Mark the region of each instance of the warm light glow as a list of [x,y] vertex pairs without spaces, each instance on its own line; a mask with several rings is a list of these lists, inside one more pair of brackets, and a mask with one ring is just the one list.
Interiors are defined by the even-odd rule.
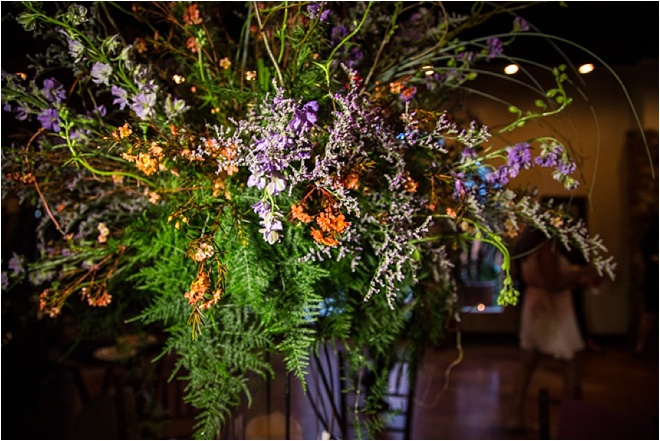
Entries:
[[519,68],[519,66],[515,64],[509,64],[511,65],[507,65],[504,69],[505,74],[510,75],[512,75],[518,72]]
[[430,76],[434,74],[435,72],[433,66],[429,65],[427,65],[422,67],[422,68],[425,72],[426,77],[427,76]]
[[485,305],[482,303],[481,303],[477,305],[477,310],[481,312],[483,312],[485,309]]
[[578,69],[579,73],[584,74],[586,74],[592,72],[594,69],[594,65],[590,63],[588,63],[581,65]]

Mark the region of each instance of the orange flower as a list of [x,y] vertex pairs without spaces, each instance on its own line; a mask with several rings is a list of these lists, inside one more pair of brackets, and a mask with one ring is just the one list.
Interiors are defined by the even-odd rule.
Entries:
[[298,220],[304,223],[308,223],[313,221],[313,218],[303,210],[303,207],[292,203],[291,208],[291,218],[295,220]]
[[416,192],[418,187],[418,183],[414,180],[411,178],[409,176],[404,184],[404,188],[410,193],[414,193]]
[[131,135],[132,133],[132,129],[128,123],[125,123],[124,125],[119,128],[119,130],[120,138],[123,139]]
[[330,236],[325,236],[321,231],[316,229],[312,227],[311,232],[312,236],[316,242],[324,245],[332,247],[336,246],[339,242],[334,237]]
[[342,181],[342,183],[343,187],[349,190],[354,189],[358,189],[359,187],[359,175],[354,172],[350,172]]
[[219,63],[220,67],[221,67],[225,70],[229,69],[231,65],[231,61],[226,57],[225,57],[221,59]]
[[195,4],[190,4],[186,9],[183,16],[184,23],[187,25],[198,25],[202,23],[197,5]]
[[196,38],[191,36],[192,37],[189,37],[186,43],[187,48],[193,53],[197,53],[200,49],[200,45]]
[[310,228],[312,236],[316,242],[332,247],[336,246],[339,242],[337,237],[344,233],[350,225],[350,222],[346,222],[344,214],[335,215],[332,211],[332,207],[327,207],[324,212],[321,212],[316,218],[316,222],[321,229]]

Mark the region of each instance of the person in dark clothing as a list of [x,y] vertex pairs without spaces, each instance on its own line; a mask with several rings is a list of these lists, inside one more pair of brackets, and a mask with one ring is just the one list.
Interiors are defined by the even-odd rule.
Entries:
[[643,267],[644,272],[643,276],[642,291],[643,308],[638,329],[637,337],[634,349],[634,354],[640,356],[644,354],[650,334],[657,319],[659,304],[659,280],[658,253],[659,237],[658,233],[659,225],[656,215],[654,222],[652,222],[643,241],[641,242]]

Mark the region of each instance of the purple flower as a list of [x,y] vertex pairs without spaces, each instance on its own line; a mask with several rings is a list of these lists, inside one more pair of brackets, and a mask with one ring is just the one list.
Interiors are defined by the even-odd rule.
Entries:
[[11,258],[8,263],[8,268],[12,271],[14,275],[17,275],[25,272],[24,263],[25,265],[25,258],[16,254],[14,251]]
[[28,113],[26,109],[22,106],[18,106],[12,109],[11,105],[7,104],[5,104],[4,109],[6,111],[10,111],[16,113],[16,119],[21,121],[25,121],[28,117]]
[[280,213],[272,212],[268,212],[262,219],[261,225],[265,228],[259,230],[262,234],[265,240],[271,245],[275,243],[280,240],[280,235],[279,231],[282,231],[283,227],[278,215]]
[[300,132],[302,128],[306,128],[315,124],[317,120],[318,105],[317,101],[310,101],[303,106],[302,109],[297,109],[295,110],[293,118],[289,124],[289,128],[296,133]]
[[464,177],[464,173],[453,173],[455,179],[454,184],[454,197],[456,198],[460,198],[464,196],[466,191],[463,181]]
[[260,217],[264,217],[267,213],[271,212],[271,207],[270,205],[267,201],[261,200],[260,201],[252,205],[252,207],[255,213],[259,215]]
[[556,153],[552,152],[551,152],[543,156],[539,156],[534,159],[534,162],[538,165],[544,167],[553,167],[557,164],[558,160],[558,157]]
[[92,81],[97,84],[102,84],[109,85],[109,80],[112,73],[112,68],[109,64],[99,62],[95,62],[92,68],[91,73]]
[[44,87],[42,91],[47,100],[51,103],[58,103],[63,101],[66,97],[66,93],[61,83],[57,79],[53,78],[43,80]]
[[476,54],[472,51],[465,51],[457,54],[456,57],[457,61],[464,61],[464,62],[469,64],[473,62],[476,58]]
[[277,174],[274,173],[271,177],[271,181],[266,187],[266,193],[275,196],[286,188],[286,181],[281,177]]
[[507,148],[508,154],[508,164],[516,173],[522,169],[527,169],[531,168],[532,164],[532,160],[531,149],[529,143],[518,143],[513,147]]
[[60,131],[60,120],[58,110],[51,108],[45,110],[36,117],[40,122],[43,128],[48,130],[52,130],[56,133]]
[[255,203],[252,207],[256,214],[262,219],[260,223],[263,227],[260,231],[267,242],[272,245],[278,241],[280,237],[279,233],[283,228],[280,218],[280,214],[272,209],[271,204],[261,199],[259,202]]
[[333,27],[331,31],[331,38],[332,46],[335,46],[342,41],[342,40],[348,33],[346,27],[342,25],[338,25],[338,26]]
[[509,171],[507,166],[503,166],[491,172],[486,175],[486,181],[492,185],[496,188],[505,186],[509,181]]
[[564,160],[560,161],[557,165],[557,170],[561,175],[566,176],[567,176],[575,172],[576,168],[576,164],[572,161],[569,158],[568,160]]
[[266,181],[264,177],[263,176],[259,176],[255,174],[251,174],[248,179],[247,183],[248,187],[251,187],[256,186],[259,190],[263,190],[266,186]]
[[364,58],[364,54],[358,47],[354,47],[349,51],[348,58],[345,62],[345,63],[347,67],[352,69],[356,67],[360,61]]
[[465,147],[461,154],[462,160],[462,162],[467,159],[476,159],[477,157],[477,152],[475,148],[469,147]]
[[102,105],[97,106],[94,110],[99,116],[104,117],[106,116],[107,112],[105,105],[101,104]]
[[148,93],[142,92],[133,98],[131,108],[137,115],[142,120],[146,119],[152,115],[153,113],[157,98],[155,93]]
[[111,88],[111,94],[116,97],[113,101],[113,104],[118,104],[121,111],[128,105],[128,95],[127,91],[120,87],[112,85]]
[[[315,19],[318,15],[320,10],[320,4],[317,2],[312,2],[308,5],[307,9],[311,19]],[[326,21],[330,12],[330,10],[328,9],[324,9],[321,13],[319,20],[322,22]]]
[[1,276],[1,281],[0,286],[1,284],[2,289],[7,289],[9,286],[9,279],[7,273],[4,271],[2,271]]
[[504,52],[502,43],[497,37],[492,37],[487,40],[488,46],[488,54],[485,60],[489,61],[499,56]]
[[516,18],[515,16],[513,27],[514,25],[514,32],[519,31],[520,31],[524,32],[529,30],[530,29],[530,25],[528,21],[521,17],[517,16]]

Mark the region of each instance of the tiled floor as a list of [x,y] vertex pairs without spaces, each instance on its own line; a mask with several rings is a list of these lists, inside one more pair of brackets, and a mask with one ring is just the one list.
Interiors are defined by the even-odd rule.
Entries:
[[[454,345],[430,348],[418,378],[410,432],[411,439],[539,439],[542,434],[535,427],[539,422],[539,390],[546,389],[549,395],[549,438],[560,439],[565,428],[589,430],[591,422],[587,419],[596,418],[595,428],[607,428],[614,439],[658,439],[658,345],[643,358],[633,357],[627,344],[617,343],[605,344],[603,353],[587,352],[581,355],[583,403],[589,406],[577,424],[572,424],[561,411],[568,404],[575,406],[570,409],[574,417],[583,411],[572,403],[562,403],[562,379],[559,365],[551,360],[545,360],[534,375],[527,399],[526,416],[531,429],[514,433],[506,431],[503,426],[517,373],[519,350],[513,341],[491,342],[477,336],[466,336],[463,340],[463,354],[459,364],[452,365],[460,354]],[[25,368],[25,375],[34,376],[33,382],[20,385],[17,371],[4,369],[8,364],[8,352],[4,352],[2,386],[2,439],[94,439],[151,438],[183,439],[190,436],[193,421],[189,418],[160,428],[166,430],[145,432],[134,413],[124,412],[123,420],[117,420],[118,391],[127,392],[119,405],[129,410],[142,401],[129,393],[130,389],[115,388],[117,383],[104,383],[107,365],[89,366],[80,372],[90,399],[84,405],[69,370]],[[224,428],[221,438],[283,439],[285,407],[283,374],[269,385],[255,380],[253,386],[253,406],[249,409],[238,409],[234,420]],[[292,439],[321,439],[324,427],[318,422],[312,407],[294,378],[291,382],[291,415],[289,433]],[[309,379],[309,390],[315,398],[322,396],[323,387],[317,376]],[[316,399],[317,409],[331,422],[329,401]],[[382,433],[384,439],[403,439],[403,433]],[[389,404],[394,409],[404,401],[392,399]],[[339,437],[338,424],[333,424],[333,437]],[[392,384],[397,383],[397,375],[392,373]],[[281,374],[283,369],[276,363],[276,371]],[[623,427],[626,437],[616,432]],[[589,433],[582,433],[581,438],[590,438]],[[597,439],[606,439],[600,432]]]

